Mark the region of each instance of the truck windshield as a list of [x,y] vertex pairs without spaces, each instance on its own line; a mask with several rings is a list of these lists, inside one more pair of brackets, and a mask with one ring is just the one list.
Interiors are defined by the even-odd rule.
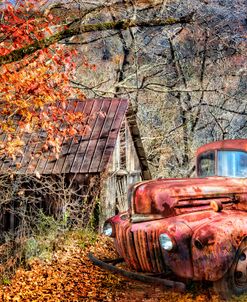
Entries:
[[199,155],[198,160],[198,177],[205,177],[217,175],[227,177],[243,177],[241,178],[247,177],[247,153],[242,151],[226,150],[217,150],[217,165],[215,159],[216,151],[209,151]]
[[218,151],[218,176],[237,177],[247,177],[247,153],[242,151]]

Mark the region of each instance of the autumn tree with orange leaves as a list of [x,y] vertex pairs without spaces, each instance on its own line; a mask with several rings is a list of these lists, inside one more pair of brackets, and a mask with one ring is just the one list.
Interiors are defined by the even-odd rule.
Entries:
[[[2,136],[0,147],[0,155],[7,154],[13,158],[21,151],[24,144],[23,137],[24,133],[30,133],[34,131],[44,131],[46,134],[46,139],[43,146],[44,150],[50,149],[55,153],[59,153],[62,141],[66,137],[73,135],[82,130],[81,123],[83,117],[80,113],[74,114],[73,111],[66,110],[66,105],[67,99],[76,96],[82,98],[83,96],[81,92],[71,88],[69,84],[69,78],[73,78],[73,74],[75,67],[73,60],[75,51],[60,45],[54,44],[48,48],[44,48],[25,56],[22,60],[2,65],[0,68],[1,79],[0,84],[0,112],[1,120],[0,129]],[[63,25],[59,25],[59,20],[50,14],[46,15],[39,11],[42,3],[36,0],[24,1],[15,6],[7,0],[2,3],[2,10],[0,24],[0,56],[5,56],[14,51],[41,40],[52,34],[55,28],[63,29]]]
[[[25,143],[25,133],[44,132],[44,139],[43,151],[51,150],[58,157],[64,139],[78,134],[82,134],[84,130],[83,121],[84,117],[79,113],[73,113],[73,109],[67,109],[67,100],[72,97],[83,98],[83,94],[80,90],[70,87],[70,80],[74,78],[76,50],[57,42],[85,33],[112,30],[123,30],[133,27],[145,27],[166,26],[191,22],[192,15],[175,18],[145,20],[141,19],[127,19],[113,20],[96,23],[82,24],[83,18],[92,13],[91,9],[78,16],[62,21],[52,14],[49,8],[49,1],[45,0],[17,1],[14,5],[12,1],[5,0],[0,3],[1,8],[0,23],[0,72],[1,76],[0,87],[0,116],[1,120],[0,131],[0,156],[9,156],[15,159],[22,150]],[[105,8],[105,4],[95,8],[95,12]],[[80,63],[90,68],[95,68],[85,61]],[[116,1],[115,5],[123,5]]]

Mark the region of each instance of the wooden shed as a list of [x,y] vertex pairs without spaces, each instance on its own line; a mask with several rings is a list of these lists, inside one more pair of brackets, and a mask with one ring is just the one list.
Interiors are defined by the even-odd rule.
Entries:
[[[97,184],[97,188],[87,192],[92,195],[88,198],[95,206],[95,197],[98,201],[100,210],[100,224],[107,218],[119,212],[127,209],[127,189],[129,185],[135,182],[151,178],[139,132],[136,121],[135,115],[128,103],[125,99],[108,98],[102,99],[73,100],[69,101],[68,107],[75,112],[82,112],[87,118],[85,135],[69,139],[63,143],[61,153],[57,159],[51,152],[40,153],[39,157],[33,156],[41,147],[42,137],[36,138],[37,143],[33,143],[33,134],[27,136],[23,155],[19,156],[14,162],[9,160],[2,160],[0,163],[0,170],[4,173],[3,171],[13,172],[18,175],[29,175],[52,176],[56,177],[63,175],[78,187],[82,188],[81,195],[85,194],[85,189],[93,183]],[[13,227],[14,223],[13,218],[9,215],[10,220],[7,224]],[[6,225],[6,216],[4,224]]]

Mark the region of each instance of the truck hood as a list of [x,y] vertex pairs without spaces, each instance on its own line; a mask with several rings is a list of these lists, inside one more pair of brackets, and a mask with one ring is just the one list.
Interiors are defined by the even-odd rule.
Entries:
[[136,218],[140,221],[163,218],[190,212],[210,209],[210,201],[215,200],[220,201],[224,207],[236,208],[236,204],[240,202],[243,195],[247,195],[246,188],[247,180],[239,178],[210,177],[206,178],[201,178],[161,179],[143,182],[136,184],[129,189],[129,203],[132,219]]

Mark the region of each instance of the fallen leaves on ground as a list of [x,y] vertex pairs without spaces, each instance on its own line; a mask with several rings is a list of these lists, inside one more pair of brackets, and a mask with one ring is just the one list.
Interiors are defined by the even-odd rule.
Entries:
[[155,301],[160,302],[165,301],[169,302],[178,301],[194,301],[198,302],[207,301],[217,302],[221,300],[215,295],[214,295],[211,288],[204,289],[198,286],[198,292],[194,289],[184,293],[179,293],[172,291],[167,291],[159,287],[129,280],[112,274],[95,266],[89,261],[88,256],[89,251],[91,251],[101,258],[114,257],[114,249],[111,242],[106,238],[102,236],[98,236],[95,242],[85,240],[72,234],[69,241],[67,241],[59,251],[55,252],[51,260],[47,261],[37,259],[30,262],[30,266],[29,270],[23,268],[18,270],[13,277],[10,284],[0,286],[0,301],[6,302],[11,301],[15,302],[38,301],[48,301],[52,302],[69,301],[73,302],[82,301],[147,301]]

